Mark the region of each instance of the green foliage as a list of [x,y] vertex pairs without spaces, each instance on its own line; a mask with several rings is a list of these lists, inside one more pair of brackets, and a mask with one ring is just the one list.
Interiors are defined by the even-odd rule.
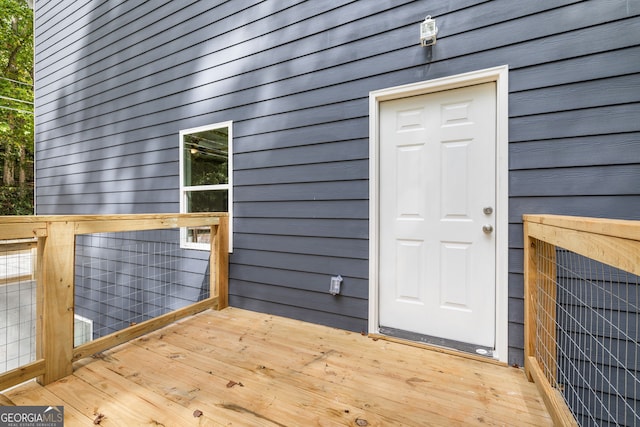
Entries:
[[[0,0],[0,167],[2,167],[2,186],[13,186],[16,181],[21,187],[30,188],[33,178],[34,127],[33,114],[33,12],[26,0]],[[0,201],[3,214],[33,214],[33,208],[27,209],[27,203],[33,205],[32,191],[21,188],[3,188]],[[17,200],[16,197],[24,197],[24,200]]]
[[0,35],[2,42],[0,46],[2,56],[0,58],[0,67],[3,71],[11,73],[15,77],[27,77],[30,82],[33,69],[33,11],[25,0],[0,0]]
[[204,159],[204,161],[192,161],[192,185],[212,185],[228,183],[228,162],[226,159],[222,161],[218,160],[209,161],[209,159]]
[[0,189],[0,215],[33,215],[33,187],[29,186],[14,187],[2,186]]

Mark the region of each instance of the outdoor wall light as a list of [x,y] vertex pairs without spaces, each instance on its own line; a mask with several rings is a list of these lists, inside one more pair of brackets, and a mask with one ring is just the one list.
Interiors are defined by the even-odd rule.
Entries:
[[420,25],[420,42],[423,47],[435,45],[436,43],[436,37],[438,30],[434,19],[431,19],[431,15],[427,15],[424,21]]
[[340,289],[343,278],[339,275],[331,277],[329,294],[330,293],[332,295],[336,295],[340,293]]

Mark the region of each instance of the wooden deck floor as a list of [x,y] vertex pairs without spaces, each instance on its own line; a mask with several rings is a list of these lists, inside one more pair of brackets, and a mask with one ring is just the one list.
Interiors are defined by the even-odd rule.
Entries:
[[546,426],[552,423],[534,384],[527,382],[521,370],[441,353],[288,319],[229,308],[220,312],[208,311],[116,348],[96,357],[79,362],[73,375],[44,387],[31,382],[4,393],[16,405],[65,405],[65,426],[87,425],[116,426],[156,425],[173,426],[206,425],[273,426],[346,425],[354,426],[471,425]]

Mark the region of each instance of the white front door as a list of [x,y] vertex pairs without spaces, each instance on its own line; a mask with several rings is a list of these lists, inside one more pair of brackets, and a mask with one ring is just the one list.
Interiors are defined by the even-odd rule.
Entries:
[[489,82],[466,87],[380,102],[379,118],[378,275],[378,314],[380,327],[491,348],[495,348],[496,296],[496,118],[496,82]]

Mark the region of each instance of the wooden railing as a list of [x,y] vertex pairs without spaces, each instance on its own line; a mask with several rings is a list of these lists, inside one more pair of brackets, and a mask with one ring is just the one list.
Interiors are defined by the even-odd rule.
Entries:
[[[556,335],[559,330],[555,317],[560,311],[556,305],[559,261],[555,259],[558,253],[568,251],[595,261],[635,275],[640,275],[640,221],[631,221],[544,215],[524,215],[525,333],[525,370],[530,380],[534,381],[539,389],[556,425],[578,425],[562,394],[564,386],[557,377],[559,367],[556,358],[560,353]],[[589,277],[585,286],[591,286]],[[591,309],[588,303],[585,309]]]
[[[228,215],[219,213],[196,213],[190,214],[111,215],[89,216],[54,216],[0,217],[0,240],[37,238],[36,297],[36,361],[0,374],[0,391],[35,377],[42,384],[46,384],[71,374],[73,362],[145,334],[182,318],[210,308],[221,309],[227,306],[228,258]],[[208,298],[185,307],[137,324],[74,348],[74,304],[75,240],[77,235],[87,234],[151,230],[185,227],[198,227],[211,226],[210,278]]]

